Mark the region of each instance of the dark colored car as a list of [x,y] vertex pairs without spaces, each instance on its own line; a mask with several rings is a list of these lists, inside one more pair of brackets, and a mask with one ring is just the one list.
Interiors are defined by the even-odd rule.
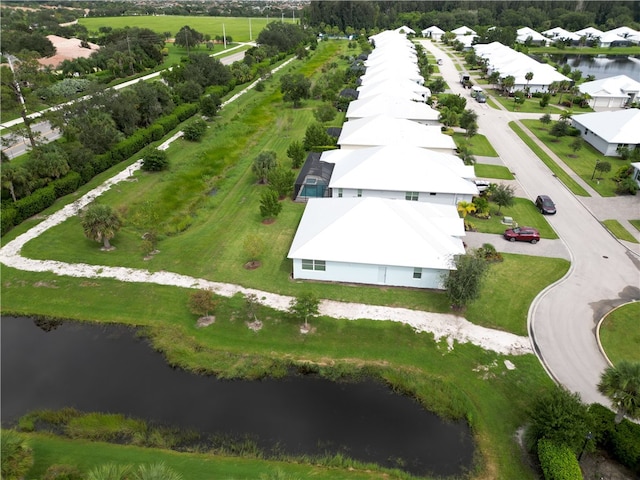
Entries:
[[481,93],[477,93],[475,97],[476,101],[479,103],[486,103],[487,100],[485,95]]
[[556,207],[554,203],[549,196],[545,195],[539,195],[536,199],[535,204],[536,206],[542,214],[546,214],[551,215],[556,214]]
[[540,240],[540,236],[538,231],[531,227],[516,227],[511,229],[507,229],[504,233],[504,238],[512,242],[518,241],[522,241],[529,242],[535,244]]

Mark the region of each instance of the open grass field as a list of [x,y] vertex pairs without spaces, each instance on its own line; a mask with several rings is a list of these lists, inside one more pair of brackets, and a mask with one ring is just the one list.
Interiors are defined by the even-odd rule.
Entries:
[[295,23],[291,17],[282,19],[279,17],[275,18],[259,17],[254,18],[236,17],[208,17],[186,16],[174,16],[165,15],[161,16],[99,17],[79,18],[79,23],[84,26],[91,32],[97,33],[100,27],[110,27],[114,29],[129,27],[147,28],[161,35],[168,31],[172,38],[184,26],[188,26],[203,34],[208,34],[213,38],[225,35],[232,38],[233,42],[247,42],[254,41],[262,29],[270,22],[283,20],[288,23]]
[[[468,344],[455,344],[452,349],[428,333],[417,334],[405,325],[367,320],[350,321],[321,317],[311,322],[318,329],[314,335],[300,336],[297,323],[286,315],[264,307],[257,313],[266,326],[259,332],[250,331],[241,319],[247,317],[242,296],[221,300],[214,325],[199,330],[187,306],[190,289],[98,279],[93,280],[19,271],[1,266],[2,314],[40,315],[88,321],[122,323],[144,327],[155,348],[163,352],[171,364],[199,372],[213,372],[225,377],[258,377],[265,374],[283,374],[290,365],[311,364],[323,369],[369,369],[397,388],[412,394],[427,408],[447,417],[464,417],[471,423],[479,455],[471,479],[534,479],[536,474],[521,460],[522,455],[514,439],[515,430],[525,423],[528,403],[553,385],[534,355],[502,356]],[[289,166],[285,151],[292,140],[301,140],[318,102],[309,100],[298,110],[283,102],[279,90],[279,76],[297,70],[316,80],[324,65],[335,61],[340,69],[346,65],[340,57],[346,50],[346,42],[322,42],[308,61],[297,61],[268,81],[264,92],[251,91],[221,111],[201,143],[177,142],[168,150],[171,168],[159,174],[135,173],[136,181],[123,183],[99,200],[117,208],[127,221],[113,241],[115,252],[100,252],[98,244],[84,239],[78,218],[72,218],[27,244],[22,254],[34,258],[169,271],[291,295],[311,290],[319,297],[442,312],[450,311],[446,296],[440,292],[290,281],[291,262],[285,258],[304,206],[287,201],[275,224],[261,224],[258,207],[261,190],[250,167],[254,157],[263,150],[274,150],[281,164]],[[562,277],[569,267],[567,261],[507,254],[502,263],[492,265],[481,296],[462,313],[474,322],[524,335],[529,303],[544,287]],[[327,471],[296,463],[270,463],[213,456],[198,457],[188,468],[192,456],[148,449],[149,457],[164,459],[189,479],[210,478],[210,473],[200,474],[201,464],[216,464],[224,478],[256,478],[275,467],[296,478],[310,473],[319,478],[364,478],[368,473],[336,467]],[[138,449],[32,436],[40,459],[66,458],[87,468],[105,458],[128,464]],[[511,212],[504,208],[502,214],[539,227],[544,238],[556,238],[529,200],[518,199]],[[267,246],[260,258],[262,266],[254,271],[242,268],[248,257],[242,242],[249,234],[259,235]],[[159,231],[159,253],[150,260],[143,260],[141,234],[152,229]],[[6,242],[41,220],[34,217],[2,238]],[[80,195],[122,169],[123,165],[101,175],[80,191]],[[59,200],[45,215],[76,199],[76,195]],[[535,272],[530,282],[521,282],[521,271]],[[35,476],[45,468],[44,460],[37,460]],[[503,362],[508,358],[517,369],[508,371]],[[94,448],[101,452],[92,458],[86,454]],[[374,472],[366,478],[378,478]]]
[[615,365],[623,360],[634,362],[640,362],[640,350],[637,345],[640,345],[640,331],[638,324],[640,317],[640,303],[634,302],[623,306],[613,311],[606,316],[600,328],[600,337],[603,348],[611,362]]

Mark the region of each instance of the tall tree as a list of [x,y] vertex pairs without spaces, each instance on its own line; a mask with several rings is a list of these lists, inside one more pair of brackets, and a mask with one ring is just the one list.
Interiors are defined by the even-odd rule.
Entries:
[[189,54],[191,48],[193,48],[197,46],[204,41],[204,35],[189,26],[183,26],[176,35],[174,40],[175,44],[181,47],[186,48]]
[[302,104],[302,100],[310,97],[311,82],[301,74],[287,74],[282,77],[280,90],[283,95],[284,101],[293,101],[293,108],[299,108]]
[[460,309],[479,296],[481,284],[488,270],[488,263],[473,251],[472,253],[458,256],[453,262],[452,270],[443,275],[443,284],[449,299],[453,308]]
[[615,422],[619,424],[624,416],[636,419],[640,419],[640,362],[621,361],[616,366],[608,367],[602,374],[600,383],[598,385],[598,390],[609,398],[617,411]]
[[304,160],[305,154],[305,150],[301,142],[296,140],[291,143],[288,147],[286,152],[287,156],[291,159],[292,163],[292,167],[296,169],[301,167]]
[[86,237],[92,240],[103,243],[103,250],[110,250],[113,248],[110,244],[110,239],[112,239],[121,226],[121,220],[118,214],[110,207],[106,205],[94,203],[88,207],[82,216],[81,221],[84,233]]

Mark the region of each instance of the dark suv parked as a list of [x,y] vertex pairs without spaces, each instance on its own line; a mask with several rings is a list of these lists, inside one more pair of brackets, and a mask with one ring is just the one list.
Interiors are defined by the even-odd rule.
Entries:
[[535,204],[536,206],[542,214],[546,214],[551,215],[556,214],[556,207],[554,203],[549,196],[545,195],[539,195],[536,199]]

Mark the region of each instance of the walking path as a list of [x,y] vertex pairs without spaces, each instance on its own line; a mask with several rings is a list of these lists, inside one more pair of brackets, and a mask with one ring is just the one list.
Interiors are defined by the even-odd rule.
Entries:
[[[638,197],[602,198],[587,185],[552,152],[542,145],[546,152],[593,196],[577,198],[566,188],[509,127],[508,123],[532,115],[520,114],[469,102],[468,106],[477,112],[480,131],[485,134],[505,165],[516,174],[516,180],[527,197],[531,199],[542,193],[549,194],[558,206],[558,214],[546,218],[560,237],[572,262],[571,268],[565,277],[539,294],[532,304],[529,313],[529,329],[532,347],[546,370],[557,382],[574,392],[579,392],[584,402],[609,405],[609,401],[598,392],[596,387],[602,371],[609,365],[598,345],[595,326],[604,315],[616,306],[635,300],[640,300],[640,261],[638,245],[621,242],[610,234],[599,221],[606,219],[616,219],[625,224],[627,220],[640,218],[640,205]],[[440,70],[454,93],[469,95],[458,82],[458,74],[451,59],[431,41],[423,41],[424,48],[445,61]],[[528,136],[539,142],[525,127]],[[497,248],[501,249],[505,244],[497,242]],[[636,229],[629,229],[639,239]]]
[[[262,304],[281,311],[288,310],[292,297],[246,288],[236,285],[206,280],[164,271],[155,272],[139,269],[27,259],[21,255],[21,249],[29,241],[74,215],[109,189],[120,182],[129,180],[140,167],[143,161],[139,160],[71,204],[67,205],[0,249],[0,263],[21,270],[35,272],[52,272],[58,275],[86,278],[110,278],[125,282],[146,283],[175,286],[183,288],[199,288],[210,289],[218,295],[230,297],[237,293],[254,294]],[[334,318],[385,320],[408,324],[418,332],[431,332],[436,341],[445,340],[450,350],[455,342],[470,343],[501,354],[518,355],[532,353],[528,338],[475,325],[458,316],[398,308],[323,300],[320,304],[320,313]],[[157,148],[164,150],[183,135],[181,131]],[[256,85],[257,80],[222,105],[225,106]],[[288,61],[273,71],[287,66]]]

